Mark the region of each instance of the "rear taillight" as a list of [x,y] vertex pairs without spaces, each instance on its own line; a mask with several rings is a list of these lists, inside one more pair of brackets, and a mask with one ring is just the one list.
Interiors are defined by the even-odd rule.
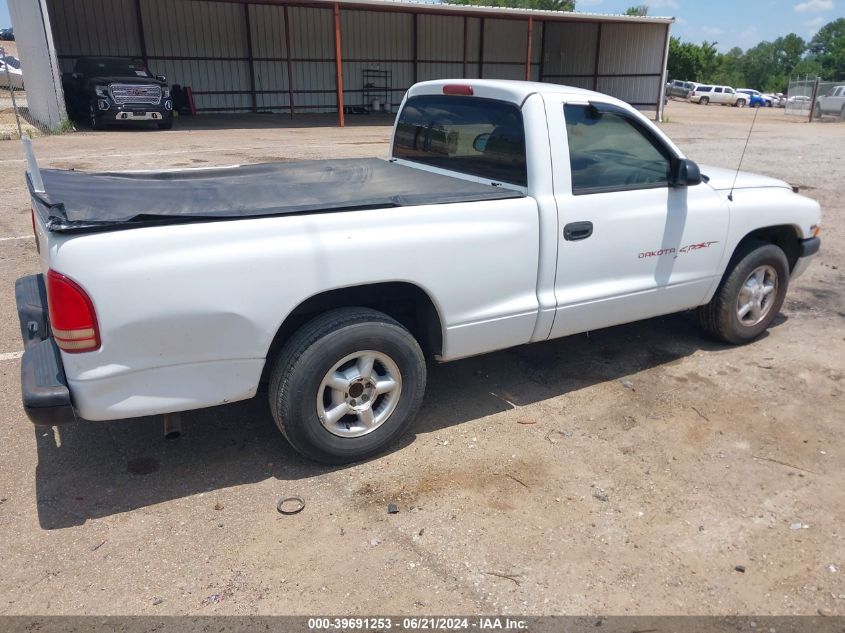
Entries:
[[100,348],[100,340],[95,309],[88,295],[77,283],[61,274],[49,269],[47,277],[47,293],[50,324],[57,346],[65,352],[76,353],[93,351]]

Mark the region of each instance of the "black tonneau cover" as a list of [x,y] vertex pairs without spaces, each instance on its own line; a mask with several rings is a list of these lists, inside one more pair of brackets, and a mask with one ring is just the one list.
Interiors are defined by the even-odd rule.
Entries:
[[47,194],[35,194],[49,209],[48,229],[60,232],[110,230],[152,224],[161,224],[214,219],[234,219],[248,217],[491,200],[524,197],[517,191],[437,174],[375,158],[270,163],[224,168],[141,173],[95,173],[46,169],[40,171]]

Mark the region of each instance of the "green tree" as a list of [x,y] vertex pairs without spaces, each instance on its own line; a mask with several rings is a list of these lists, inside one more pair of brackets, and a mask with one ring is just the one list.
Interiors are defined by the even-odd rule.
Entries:
[[743,67],[744,61],[744,53],[740,47],[734,47],[728,53],[724,54],[719,57],[719,65],[714,75],[711,79],[713,83],[739,87],[743,87],[746,83]]
[[810,53],[817,61],[821,69],[822,78],[830,80],[837,80],[845,78],[845,18],[840,18],[823,26],[811,41],[809,47]]
[[445,0],[446,4],[487,6],[532,9],[554,11],[574,11],[575,7],[575,0]]
[[647,16],[649,12],[649,6],[644,4],[630,7],[625,11],[625,15],[632,16]]

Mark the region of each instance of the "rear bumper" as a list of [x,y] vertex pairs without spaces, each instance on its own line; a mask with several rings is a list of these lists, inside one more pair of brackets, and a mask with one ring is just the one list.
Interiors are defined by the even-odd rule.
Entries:
[[49,332],[49,323],[47,313],[46,290],[42,274],[19,278],[15,285],[16,303],[25,350],[21,362],[21,390],[24,409],[33,424],[51,426],[69,423],[76,419],[59,350]]

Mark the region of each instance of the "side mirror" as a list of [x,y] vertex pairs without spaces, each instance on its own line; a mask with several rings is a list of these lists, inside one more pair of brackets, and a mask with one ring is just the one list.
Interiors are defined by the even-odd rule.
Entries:
[[166,76],[164,75],[156,75],[156,79],[161,82],[164,83],[166,83]]
[[687,159],[677,159],[673,162],[672,169],[672,180],[671,185],[674,187],[681,187],[694,186],[702,183],[702,178],[699,166],[694,161]]
[[484,152],[491,135],[490,133],[483,133],[476,136],[473,142],[473,149],[478,152]]

